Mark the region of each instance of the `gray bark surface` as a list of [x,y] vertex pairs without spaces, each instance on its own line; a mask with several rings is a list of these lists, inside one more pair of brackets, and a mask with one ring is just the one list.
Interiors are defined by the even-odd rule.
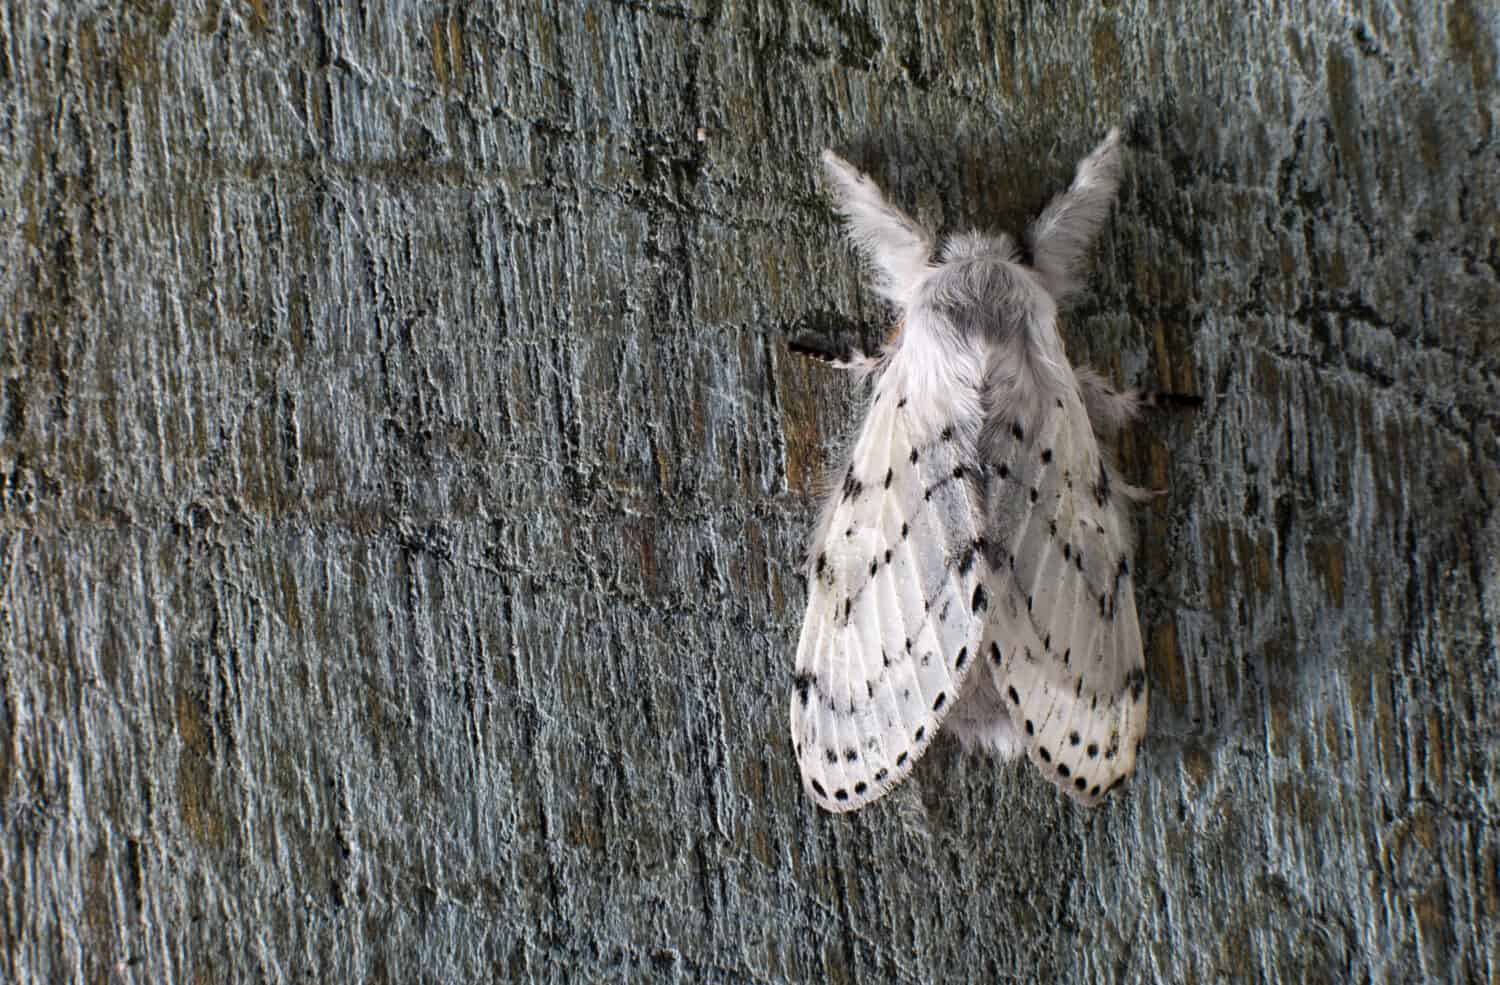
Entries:
[[[11,982],[932,981],[1500,981],[1500,516],[1500,14],[1483,0],[1200,3],[613,2],[476,9],[437,3],[140,2],[105,5],[9,0],[0,14],[0,979]],[[785,351],[794,332],[883,333],[888,315],[869,295],[813,173],[820,147],[838,147],[934,227],[1019,229],[1112,123],[1127,131],[1127,182],[1066,328],[1071,355],[1121,384],[1202,396],[1203,406],[1152,411],[1117,448],[1127,478],[1167,492],[1140,511],[1139,599],[1154,695],[1142,768],[1121,798],[1092,813],[1073,806],[1026,766],[964,756],[945,738],[895,794],[850,818],[821,815],[800,792],[785,715],[804,588],[797,569],[825,460],[856,423],[860,395],[846,378]]]

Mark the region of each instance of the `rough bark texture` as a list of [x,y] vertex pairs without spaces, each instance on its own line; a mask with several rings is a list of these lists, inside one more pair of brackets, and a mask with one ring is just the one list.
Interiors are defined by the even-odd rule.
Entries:
[[[11,982],[628,980],[1405,981],[1500,981],[1500,656],[1500,328],[1500,16],[1483,0],[1380,3],[950,3],[607,3],[487,10],[423,3],[135,2],[91,9],[58,0],[11,0],[0,13],[0,646],[0,977]],[[816,506],[819,464],[851,427],[859,399],[845,379],[785,352],[793,331],[884,331],[813,172],[822,145],[840,147],[934,226],[1020,227],[1114,122],[1128,133],[1127,184],[1068,330],[1072,354],[1124,384],[1203,396],[1202,408],[1156,411],[1118,449],[1127,476],[1167,491],[1141,514],[1141,604],[1154,691],[1144,765],[1125,797],[1091,814],[1071,805],[1027,767],[964,757],[944,740],[895,795],[852,818],[820,815],[800,793],[785,717],[802,593],[796,561]]]

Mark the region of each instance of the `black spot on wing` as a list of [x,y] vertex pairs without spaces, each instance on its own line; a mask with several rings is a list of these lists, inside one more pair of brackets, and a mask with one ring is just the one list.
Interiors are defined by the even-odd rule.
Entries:
[[794,689],[802,707],[806,708],[809,704],[810,692],[815,682],[815,677],[806,671],[797,674],[794,680]]
[[1101,460],[1094,488],[1097,503],[1101,508],[1107,506],[1111,497],[1111,490],[1109,477],[1107,469]]
[[863,491],[863,484],[854,475],[852,467],[846,476],[843,488],[843,498],[846,500],[856,497]]

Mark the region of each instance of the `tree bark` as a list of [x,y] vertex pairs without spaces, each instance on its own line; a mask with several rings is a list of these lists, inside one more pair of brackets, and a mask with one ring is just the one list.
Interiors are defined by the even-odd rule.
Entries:
[[[0,12],[0,657],[0,976],[9,981],[638,981],[1500,981],[1500,652],[1500,232],[1500,14],[1479,0],[1411,4],[989,3],[514,3],[482,11],[438,3],[9,3]],[[1144,763],[1124,795],[1092,813],[1072,805],[1024,764],[999,765],[940,743],[896,793],[852,817],[822,815],[801,793],[785,716],[804,591],[798,568],[825,461],[856,424],[861,395],[847,379],[786,352],[797,332],[885,333],[886,323],[814,177],[817,151],[834,145],[934,227],[1020,230],[1111,124],[1126,130],[1126,185],[1065,328],[1071,355],[1119,383],[1203,399],[1153,411],[1116,449],[1127,478],[1165,492],[1139,513],[1139,600],[1153,692]]]

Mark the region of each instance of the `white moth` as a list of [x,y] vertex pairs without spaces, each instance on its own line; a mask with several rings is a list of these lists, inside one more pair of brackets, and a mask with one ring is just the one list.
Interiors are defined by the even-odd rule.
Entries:
[[832,812],[850,811],[877,799],[908,774],[945,723],[964,744],[1008,759],[1025,752],[1046,777],[1083,805],[1095,805],[1133,770],[1146,721],[1147,690],[1130,563],[1132,544],[1126,501],[1141,494],[1115,477],[1095,434],[1113,431],[1136,412],[1135,397],[1111,390],[1098,375],[1068,363],[1057,327],[1057,305],[1076,289],[1075,269],[1107,215],[1120,179],[1119,134],[1113,131],[1079,166],[1071,187],[1052,201],[1028,231],[1029,264],[1009,236],[963,235],[949,239],[934,262],[932,235],[885,200],[875,183],[828,150],[822,155],[827,178],[853,239],[873,268],[877,290],[899,310],[899,329],[878,356],[858,356],[840,364],[867,374],[874,384],[866,416],[815,530],[808,556],[809,597],[797,651],[789,724],[804,786],[818,805]]

